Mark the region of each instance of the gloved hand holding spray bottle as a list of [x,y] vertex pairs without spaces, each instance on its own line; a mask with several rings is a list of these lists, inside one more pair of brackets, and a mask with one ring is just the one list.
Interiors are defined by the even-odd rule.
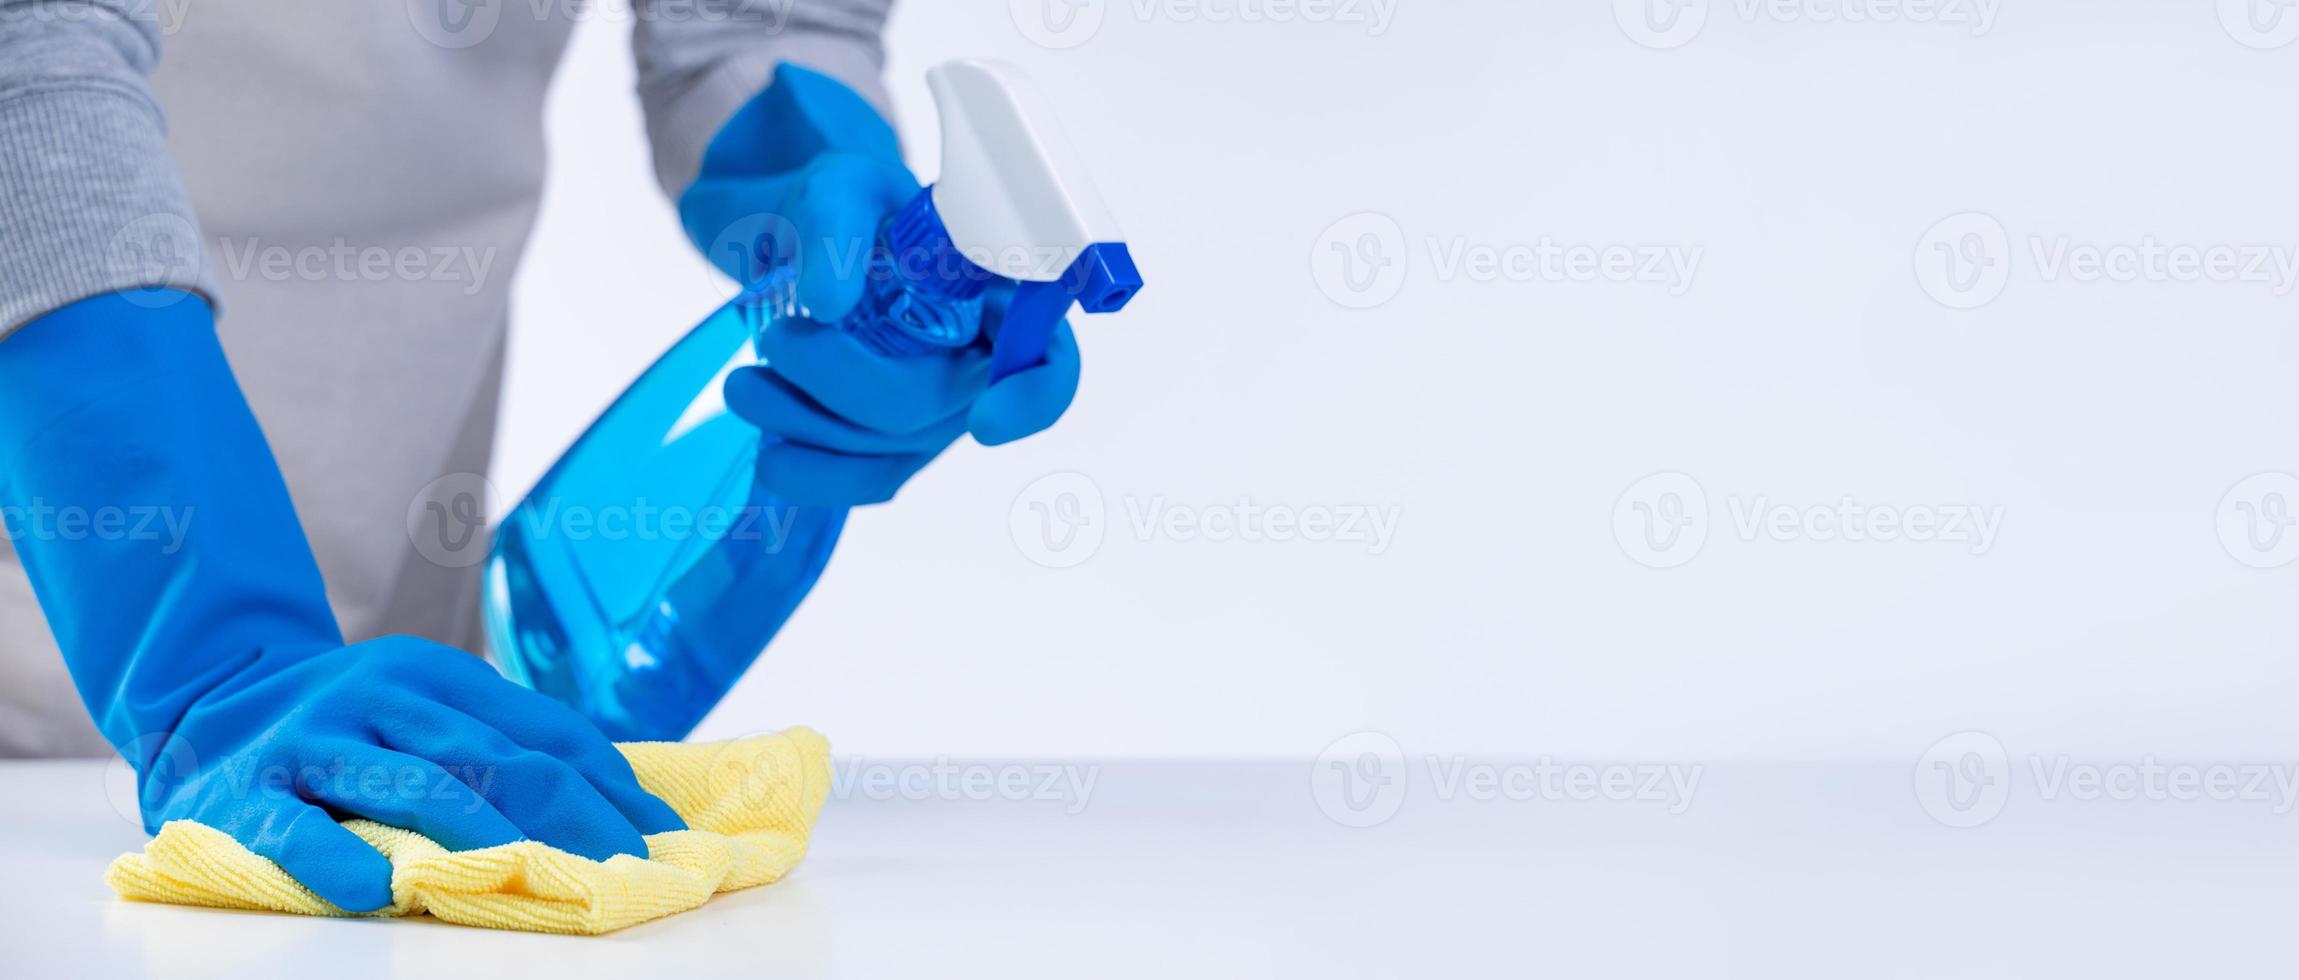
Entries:
[[[760,217],[717,260],[749,286],[672,347],[602,415],[504,522],[488,566],[486,614],[491,651],[512,678],[573,705],[615,740],[673,740],[688,734],[756,658],[821,574],[852,505],[879,501],[962,432],[996,444],[1042,429],[1066,404],[1078,361],[1064,316],[1073,302],[1089,314],[1119,310],[1142,285],[1121,236],[1045,102],[1011,66],[957,60],[927,73],[943,129],[942,177],[885,218],[866,263],[808,248],[806,180],[870,180],[838,168],[839,154],[892,154],[891,134],[857,95],[823,76],[785,66],[767,91],[728,126],[778,132],[782,151],[720,135],[681,206],[692,236],[728,226],[712,209],[727,174],[748,170],[747,189],[792,187],[784,212]],[[861,293],[844,315],[829,315],[824,295]],[[854,141],[852,119],[867,116],[881,136]]]

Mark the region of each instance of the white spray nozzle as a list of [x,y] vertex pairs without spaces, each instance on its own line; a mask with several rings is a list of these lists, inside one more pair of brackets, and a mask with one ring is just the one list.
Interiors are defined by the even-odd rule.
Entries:
[[960,60],[940,64],[926,74],[942,128],[942,162],[933,202],[957,252],[993,274],[1021,281],[1051,282],[1059,278],[1091,244],[1123,242],[1123,236],[1043,96],[1012,66],[988,60]]

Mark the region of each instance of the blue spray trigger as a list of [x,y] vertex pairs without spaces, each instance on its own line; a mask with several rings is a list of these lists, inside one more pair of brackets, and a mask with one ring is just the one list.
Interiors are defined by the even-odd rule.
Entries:
[[[1055,328],[1074,303],[1087,313],[1114,312],[1123,307],[1144,283],[1123,242],[1101,242],[1083,246],[1058,278],[1050,281],[1017,280],[992,348],[991,383],[1043,362]],[[980,297],[990,281],[1001,277],[960,252],[942,218],[936,202],[937,185],[928,185],[889,218],[883,229],[885,250],[880,256],[904,285],[957,303]],[[972,334],[921,329],[936,324],[920,324],[881,308],[878,316],[850,316],[848,328],[857,332],[856,340],[884,355],[909,355],[952,347],[971,339]],[[761,248],[772,247],[762,235]],[[862,306],[873,305],[867,295]]]
[[1144,284],[1124,242],[1106,242],[1087,245],[1055,281],[1021,281],[1012,295],[994,343],[990,383],[1043,362],[1054,330],[1074,302],[1086,313],[1105,313],[1120,310]]

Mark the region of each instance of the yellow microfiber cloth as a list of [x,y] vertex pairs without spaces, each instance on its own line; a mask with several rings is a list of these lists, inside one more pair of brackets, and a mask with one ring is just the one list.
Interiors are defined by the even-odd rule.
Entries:
[[[600,863],[531,841],[453,853],[421,835],[361,819],[343,824],[383,853],[393,864],[393,904],[374,916],[425,914],[462,925],[556,933],[599,934],[698,907],[715,894],[777,881],[800,861],[830,786],[829,743],[810,729],[799,727],[775,734],[715,743],[624,743],[617,746],[631,762],[641,784],[676,810],[691,829],[647,836],[651,858],[617,856]],[[140,852],[121,855],[107,868],[106,881],[126,900],[334,916],[350,914],[315,896],[270,860],[257,856],[218,830],[191,821],[171,821]]]

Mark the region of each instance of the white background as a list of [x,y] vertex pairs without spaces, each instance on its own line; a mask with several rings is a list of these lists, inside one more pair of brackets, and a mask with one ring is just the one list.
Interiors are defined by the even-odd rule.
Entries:
[[[1089,30],[1050,34],[1038,2],[904,4],[888,37],[899,122],[920,175],[934,173],[935,127],[921,72],[942,58],[989,55],[1019,63],[1050,92],[1123,223],[1150,286],[1121,316],[1078,319],[1086,376],[1076,406],[1054,431],[996,451],[962,442],[887,506],[856,514],[827,578],[701,736],[809,722],[861,755],[1309,756],[1348,732],[1381,730],[1417,754],[1915,759],[1944,734],[1978,728],[2017,751],[2281,759],[2299,742],[2299,564],[2235,503],[2272,506],[2276,481],[2237,485],[2256,472],[2299,471],[2293,295],[2274,282],[2096,282],[2040,264],[2035,249],[2142,244],[2299,251],[2299,190],[2285,96],[2299,89],[2299,43],[2299,10],[2265,35],[2227,28],[2212,3],[1991,1],[1992,24],[1816,21],[1813,8],[1691,3],[1692,35],[1642,32],[1640,3],[1387,2],[1385,28],[1363,3],[1278,22],[1208,19],[1235,6],[1084,4]],[[606,16],[579,29],[550,109],[553,170],[538,237],[522,269],[497,482],[515,496],[660,349],[728,293],[683,240],[646,167],[623,20]],[[1735,507],[1841,503],[2001,508],[2001,528],[1983,554],[1970,542],[1780,540],[1739,530]],[[1136,532],[1132,514],[1160,502],[1203,516],[1245,498],[1258,507],[1394,507],[1393,541],[1215,542]],[[1546,240],[1567,246],[1701,249],[1690,285],[1472,278],[1441,261],[1457,247],[1498,252]],[[1102,501],[1099,547],[1072,568],[1043,567],[1046,543],[1008,520],[1035,480],[1080,472]],[[1703,546],[1648,568],[1633,486],[1655,472],[1692,477]],[[2009,276],[1978,294],[1941,290],[1935,222],[1977,210],[2005,231],[1979,254]],[[1338,251],[1389,221],[1391,273],[1370,295],[1335,287]]]

